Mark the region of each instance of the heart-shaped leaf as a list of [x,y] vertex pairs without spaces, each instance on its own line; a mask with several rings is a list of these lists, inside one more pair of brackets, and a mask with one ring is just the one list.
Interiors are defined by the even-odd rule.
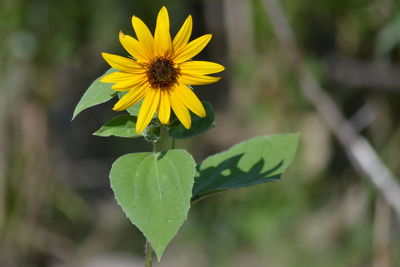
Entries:
[[112,84],[100,82],[100,79],[104,76],[118,70],[111,68],[103,75],[97,79],[91,84],[82,97],[75,108],[73,115],[72,120],[82,111],[93,106],[103,103],[109,100],[115,96],[117,92],[111,89]]
[[215,192],[236,188],[249,186],[279,179],[282,174],[290,164],[296,152],[299,134],[281,134],[283,135],[262,136],[253,138],[236,145],[226,151],[210,156],[199,165],[193,189],[193,199],[198,199]]
[[195,171],[195,163],[191,155],[184,150],[167,150],[169,151],[158,153],[138,153],[128,154],[121,157],[114,162],[110,173],[111,185],[117,201],[129,219],[140,229],[151,244],[155,251],[159,260],[165,249],[187,217],[187,214],[190,207],[190,202]]

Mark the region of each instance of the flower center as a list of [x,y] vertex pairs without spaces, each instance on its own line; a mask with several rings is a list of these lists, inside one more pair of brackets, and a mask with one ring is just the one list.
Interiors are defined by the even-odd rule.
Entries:
[[179,68],[175,68],[173,61],[167,58],[162,57],[158,57],[149,63],[147,67],[147,74],[148,80],[152,87],[153,88],[164,89],[169,90],[177,81],[178,76],[180,71]]

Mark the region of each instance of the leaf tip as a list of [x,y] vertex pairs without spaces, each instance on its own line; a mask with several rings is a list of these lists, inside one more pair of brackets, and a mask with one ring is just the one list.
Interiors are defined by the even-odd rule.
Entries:
[[98,131],[95,132],[91,134],[94,136],[104,137],[104,135],[103,135]]
[[80,112],[79,108],[78,110],[79,104],[78,102],[78,104],[74,110],[71,120],[72,122]]

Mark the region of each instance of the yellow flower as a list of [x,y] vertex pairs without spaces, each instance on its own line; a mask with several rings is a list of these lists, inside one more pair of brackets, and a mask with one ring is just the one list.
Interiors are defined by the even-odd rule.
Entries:
[[128,58],[106,53],[102,53],[103,58],[117,71],[103,77],[101,81],[107,83],[114,83],[111,88],[117,91],[128,91],[115,105],[112,110],[120,111],[124,110],[144,99],[138,114],[136,126],[136,132],[140,133],[147,127],[156,111],[161,124],[169,124],[171,108],[184,127],[188,129],[192,126],[189,110],[200,117],[205,117],[206,113],[202,104],[189,86],[210,84],[217,81],[221,78],[207,75],[225,70],[221,64],[205,61],[190,61],[195,56],[201,52],[211,39],[211,34],[207,34],[189,42],[192,29],[192,17],[188,16],[175,38],[171,41],[168,11],[163,6],[158,15],[154,37],[147,26],[138,17],[132,16],[132,23],[137,39],[120,32],[119,39],[122,45],[133,58]]

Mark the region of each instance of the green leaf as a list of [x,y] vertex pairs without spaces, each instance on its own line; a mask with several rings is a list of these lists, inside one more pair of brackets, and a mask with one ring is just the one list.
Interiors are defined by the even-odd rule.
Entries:
[[236,145],[224,152],[211,156],[204,160],[198,168],[198,172],[195,179],[195,183],[193,189],[193,199],[198,199],[215,192],[236,188],[249,186],[279,179],[282,174],[290,164],[296,152],[299,134],[281,134],[283,135],[262,136],[253,138]]
[[210,103],[206,102],[202,102],[206,111],[206,118],[201,118],[191,112],[192,125],[190,129],[186,129],[182,124],[179,124],[170,128],[169,134],[172,138],[179,139],[194,137],[203,133],[210,129],[215,127],[215,116],[214,111]]
[[86,91],[80,100],[75,108],[73,115],[72,120],[82,111],[93,106],[103,103],[109,100],[115,96],[117,92],[111,89],[112,84],[100,82],[100,79],[104,76],[118,70],[111,68],[104,74],[93,82]]
[[100,129],[93,133],[93,135],[105,137],[114,136],[128,138],[134,138],[141,137],[141,135],[136,133],[135,129],[136,125],[136,122],[137,118],[133,116],[129,115],[122,115],[112,119],[105,124]]
[[117,201],[129,219],[140,229],[151,244],[155,251],[158,259],[160,259],[166,247],[175,235],[180,227],[186,219],[189,208],[195,171],[195,163],[191,155],[184,150],[170,150],[160,153],[136,153],[124,155],[115,161],[110,172],[111,186],[113,190]]

